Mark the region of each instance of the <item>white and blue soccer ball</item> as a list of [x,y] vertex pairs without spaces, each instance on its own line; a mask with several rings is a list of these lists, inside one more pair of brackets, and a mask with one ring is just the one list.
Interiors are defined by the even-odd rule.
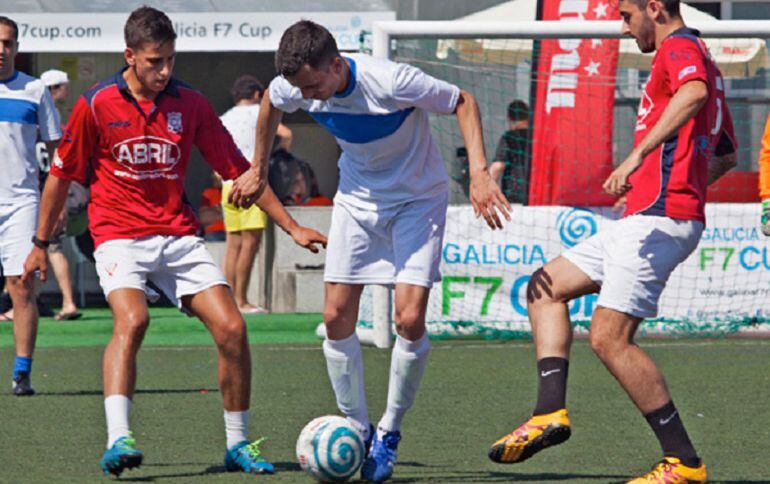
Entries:
[[342,482],[347,480],[359,470],[363,461],[365,451],[363,436],[347,419],[339,416],[329,415],[315,418],[304,427],[297,441],[296,448],[297,457],[301,467],[320,482]]

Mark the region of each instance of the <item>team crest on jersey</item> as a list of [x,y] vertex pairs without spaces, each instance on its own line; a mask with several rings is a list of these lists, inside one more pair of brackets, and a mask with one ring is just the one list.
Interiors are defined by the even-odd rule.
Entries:
[[167,116],[167,126],[169,131],[178,134],[182,134],[183,130],[182,112],[169,112]]

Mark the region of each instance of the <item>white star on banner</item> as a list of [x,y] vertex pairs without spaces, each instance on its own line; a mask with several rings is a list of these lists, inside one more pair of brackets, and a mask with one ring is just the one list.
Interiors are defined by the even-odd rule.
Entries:
[[585,71],[587,72],[589,76],[598,75],[599,73],[599,68],[601,64],[598,62],[590,61],[588,65],[584,67]]
[[603,39],[598,39],[594,38],[596,39],[591,39],[591,46],[592,48],[601,47],[603,42]]
[[607,10],[609,6],[607,3],[600,2],[597,5],[593,10],[594,14],[595,12],[595,17],[597,20],[604,17],[607,17]]

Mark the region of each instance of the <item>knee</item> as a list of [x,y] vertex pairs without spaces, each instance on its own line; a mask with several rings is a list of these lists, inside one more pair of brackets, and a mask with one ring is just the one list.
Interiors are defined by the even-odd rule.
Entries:
[[348,318],[344,307],[333,305],[327,304],[324,308],[323,315],[324,323],[328,326],[334,326],[346,323]]
[[244,321],[239,317],[217,325],[215,332],[215,339],[219,347],[235,346],[240,347],[246,337],[246,329]]
[[32,279],[30,279],[26,282],[22,281],[21,277],[15,276],[6,278],[6,283],[8,291],[15,307],[27,305],[34,303],[34,283]]
[[620,335],[617,335],[610,331],[599,329],[595,329],[592,327],[589,334],[589,340],[592,351],[603,361],[610,359],[621,349],[624,343]]
[[120,327],[123,329],[123,335],[132,341],[141,341],[149,325],[150,318],[148,313],[143,311],[137,311],[133,312],[129,312],[121,317]]
[[423,313],[418,305],[409,305],[409,306],[402,308],[396,310],[395,318],[396,330],[398,334],[412,340],[421,337],[422,334],[416,334],[423,332],[424,324],[424,317]]
[[543,303],[566,302],[564,298],[554,290],[554,281],[548,270],[548,266],[544,266],[534,272],[528,282],[526,290],[528,307],[536,306]]

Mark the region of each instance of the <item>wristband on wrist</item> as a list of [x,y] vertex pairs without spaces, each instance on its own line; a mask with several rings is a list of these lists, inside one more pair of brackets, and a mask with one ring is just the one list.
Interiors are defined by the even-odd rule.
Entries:
[[31,240],[34,246],[35,246],[41,249],[47,249],[50,245],[50,241],[46,240],[42,240],[36,237],[38,236],[34,235],[33,236]]

